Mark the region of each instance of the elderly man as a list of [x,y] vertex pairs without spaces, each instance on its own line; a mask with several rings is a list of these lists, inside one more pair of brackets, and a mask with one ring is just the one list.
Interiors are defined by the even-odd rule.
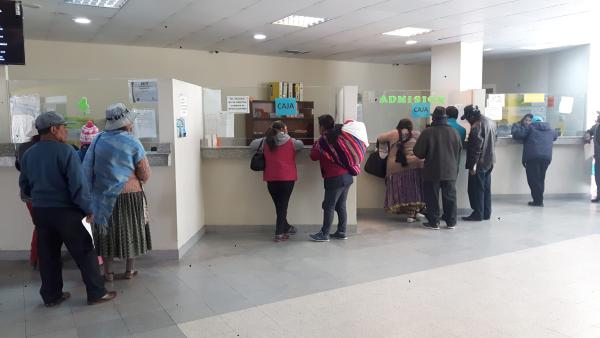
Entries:
[[413,149],[415,156],[421,159],[425,159],[423,174],[423,183],[424,197],[427,209],[426,216],[428,221],[422,225],[429,229],[438,230],[440,221],[439,196],[441,189],[444,218],[448,229],[454,229],[456,225],[457,204],[455,184],[457,177],[462,142],[458,133],[448,123],[448,118],[445,108],[437,106],[432,115],[432,125],[421,133]]
[[63,291],[61,249],[63,242],[79,268],[86,287],[88,304],[92,305],[110,301],[116,297],[116,292],[107,292],[99,268],[91,237],[81,223],[86,214],[89,222],[92,219],[88,189],[84,188],[82,168],[77,154],[71,146],[66,144],[67,136],[66,122],[63,117],[54,112],[47,112],[40,115],[36,120],[36,126],[41,140],[26,151],[20,163],[21,173],[19,183],[23,195],[31,197],[34,222],[38,232],[39,267],[42,283],[40,293],[46,306],[51,307],[58,305],[70,297],[70,293]]

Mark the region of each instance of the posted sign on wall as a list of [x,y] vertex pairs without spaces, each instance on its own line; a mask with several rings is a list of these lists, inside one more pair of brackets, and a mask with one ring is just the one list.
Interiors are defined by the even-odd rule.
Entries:
[[293,116],[298,114],[297,103],[296,99],[294,98],[276,98],[275,101],[276,115],[279,116]]
[[428,103],[414,103],[411,108],[411,116],[414,118],[428,118],[430,115],[430,104]]
[[245,114],[249,113],[249,96],[227,96],[227,111],[232,114]]

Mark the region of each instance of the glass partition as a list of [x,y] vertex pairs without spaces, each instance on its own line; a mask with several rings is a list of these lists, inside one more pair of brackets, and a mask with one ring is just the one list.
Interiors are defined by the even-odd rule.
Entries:
[[[318,134],[318,117],[325,114],[336,116],[336,102],[337,88],[325,86],[302,86],[301,94],[298,86],[292,91],[291,96],[286,93],[287,97],[295,97],[297,106],[294,113],[278,114],[275,105],[275,95],[269,83],[260,86],[219,87],[211,88],[207,86],[203,88],[204,122],[204,134],[203,147],[213,148],[220,147],[234,147],[247,146],[254,139],[264,137],[265,133],[274,121],[280,120],[286,124],[290,136],[303,141],[305,145],[311,145]],[[240,99],[242,108],[238,111],[229,105],[228,100]]]
[[518,122],[527,114],[539,115],[554,128],[558,131],[560,136],[582,136],[585,130],[586,114],[586,98],[583,96],[571,96],[558,94],[538,93],[508,93],[504,94],[488,94],[486,98],[486,115],[498,121],[498,137],[509,137],[511,133],[511,128],[512,124]]
[[[139,113],[134,132],[140,132],[143,128],[147,131],[138,135],[142,141],[154,142],[158,140],[158,101],[156,81],[154,81],[155,87],[146,92],[156,96],[154,99],[140,99],[136,102],[133,101],[131,85],[128,79],[100,79],[96,80],[9,80],[9,91],[11,99],[10,111],[13,131],[13,140],[20,127],[27,128],[18,124],[27,123],[27,120],[22,118],[23,114],[37,114],[48,111],[56,111],[65,117],[69,123],[69,143],[78,144],[81,128],[88,120],[92,120],[101,131],[104,127],[105,111],[109,105],[120,102]],[[141,123],[146,123],[142,128]]]

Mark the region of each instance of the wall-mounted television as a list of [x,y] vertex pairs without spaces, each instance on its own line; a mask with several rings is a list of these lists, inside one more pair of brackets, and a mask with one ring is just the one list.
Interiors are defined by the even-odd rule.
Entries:
[[25,65],[24,37],[23,32],[23,10],[20,2],[5,0],[0,0],[0,65]]

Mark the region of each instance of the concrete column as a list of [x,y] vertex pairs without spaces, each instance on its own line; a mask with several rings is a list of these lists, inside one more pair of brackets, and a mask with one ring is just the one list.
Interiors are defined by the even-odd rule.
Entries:
[[[482,88],[483,64],[483,42],[460,42],[451,44],[432,47],[431,66],[431,95],[446,97],[447,105],[455,105],[461,114],[464,107],[469,104],[479,105],[483,111],[485,103],[485,94],[481,91],[475,91]],[[464,150],[461,159],[459,175],[456,183],[458,204],[459,209],[470,209],[467,191],[467,182],[468,176],[465,167],[465,154]],[[469,130],[467,122],[465,126]]]

